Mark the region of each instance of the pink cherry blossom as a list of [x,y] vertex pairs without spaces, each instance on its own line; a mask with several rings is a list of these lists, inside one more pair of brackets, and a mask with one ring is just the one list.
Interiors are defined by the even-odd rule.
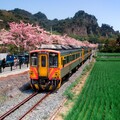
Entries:
[[70,45],[78,47],[85,46],[93,48],[97,47],[97,45],[89,43],[90,42],[86,41],[83,42],[70,37],[65,34],[64,36],[52,34],[51,33],[44,30],[44,29],[37,25],[35,26],[32,25],[34,24],[25,23],[21,21],[19,22],[21,23],[17,23],[13,22],[9,23],[10,28],[9,31],[4,30],[4,29],[0,31],[0,42],[4,44],[12,44],[19,48],[23,48],[21,49],[26,50],[28,51],[33,49],[37,49],[43,44],[58,44],[67,46]]

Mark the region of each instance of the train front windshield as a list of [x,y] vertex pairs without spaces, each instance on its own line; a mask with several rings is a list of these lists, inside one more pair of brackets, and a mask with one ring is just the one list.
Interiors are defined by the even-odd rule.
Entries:
[[38,61],[37,56],[38,58],[37,53],[31,53],[30,58],[30,62],[31,66],[37,66]]
[[56,53],[49,53],[49,67],[58,67],[58,54]]

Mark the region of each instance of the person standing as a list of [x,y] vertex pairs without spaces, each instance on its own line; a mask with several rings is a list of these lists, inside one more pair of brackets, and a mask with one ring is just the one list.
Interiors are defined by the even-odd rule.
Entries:
[[3,71],[4,71],[6,63],[5,59],[5,57],[2,61],[1,67],[2,65]]
[[14,67],[16,70],[18,63],[18,59],[16,58],[14,58]]

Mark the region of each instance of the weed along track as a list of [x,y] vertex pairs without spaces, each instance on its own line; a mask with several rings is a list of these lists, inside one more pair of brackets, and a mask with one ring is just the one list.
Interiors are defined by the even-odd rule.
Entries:
[[[26,103],[32,99],[39,94],[36,92],[34,93],[28,97],[18,104],[5,113],[1,116],[0,115],[0,120],[4,120],[3,119],[10,116],[11,113],[12,115],[15,111],[20,110],[21,112],[20,107],[23,107],[25,111],[25,108],[22,106],[26,104],[24,103]],[[33,104],[34,103],[30,103],[33,105],[30,106],[33,106],[26,110],[28,111],[23,113],[26,113],[23,115],[20,116],[22,117],[17,118],[20,120],[24,117],[29,113],[37,106],[48,96],[49,96],[51,92],[48,92],[50,93],[44,94],[39,100],[35,100],[33,101],[38,101],[38,102]],[[29,106],[29,103],[28,104]]]

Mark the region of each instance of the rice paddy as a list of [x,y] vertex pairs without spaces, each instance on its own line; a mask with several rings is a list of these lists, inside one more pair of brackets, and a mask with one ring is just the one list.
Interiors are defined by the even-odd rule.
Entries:
[[105,57],[101,58],[103,59],[96,62],[89,76],[83,89],[75,103],[74,107],[70,110],[68,114],[65,118],[65,120],[120,120],[120,60],[116,60],[116,58],[112,58],[112,60],[102,60],[105,59],[107,58]]

